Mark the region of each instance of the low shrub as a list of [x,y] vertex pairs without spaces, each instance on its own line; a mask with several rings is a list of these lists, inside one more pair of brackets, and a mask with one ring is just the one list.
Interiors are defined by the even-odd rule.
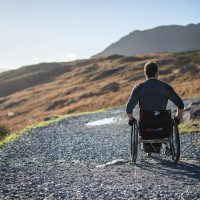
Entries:
[[8,135],[10,134],[10,130],[8,126],[9,125],[3,124],[0,123],[0,140],[4,138]]

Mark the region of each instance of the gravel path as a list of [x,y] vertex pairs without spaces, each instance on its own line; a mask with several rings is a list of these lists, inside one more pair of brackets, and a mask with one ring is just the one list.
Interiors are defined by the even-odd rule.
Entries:
[[[46,127],[33,130],[29,132],[22,137],[0,150],[0,199],[96,199],[182,199],[200,199],[200,148],[197,144],[200,140],[200,134],[190,134],[181,136],[181,161],[176,165],[172,165],[170,158],[164,155],[160,155],[149,158],[144,153],[138,163],[136,167],[129,162],[130,142],[130,128],[127,124],[126,115],[121,107],[116,109],[112,109],[105,113],[99,113],[75,117],[58,122]],[[87,126],[86,123],[104,118],[117,117],[118,120],[114,123],[96,126]],[[100,166],[117,159],[123,159],[125,162],[119,165]]]

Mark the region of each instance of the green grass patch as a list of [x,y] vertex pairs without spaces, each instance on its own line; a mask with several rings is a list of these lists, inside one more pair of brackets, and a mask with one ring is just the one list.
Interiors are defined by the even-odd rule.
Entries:
[[37,123],[27,127],[20,131],[15,133],[13,133],[7,136],[1,140],[0,141],[0,148],[1,148],[7,144],[15,140],[21,136],[25,133],[33,129],[44,127],[45,127],[51,124],[68,118],[75,117],[83,115],[93,114],[102,112],[106,112],[107,109],[103,109],[99,110],[90,112],[85,112],[77,113],[73,114],[63,115],[52,116],[50,120]]
[[200,127],[199,129],[200,124],[200,120],[195,120],[195,121],[188,123],[180,124],[179,126],[179,130],[181,134],[194,133],[200,133]]

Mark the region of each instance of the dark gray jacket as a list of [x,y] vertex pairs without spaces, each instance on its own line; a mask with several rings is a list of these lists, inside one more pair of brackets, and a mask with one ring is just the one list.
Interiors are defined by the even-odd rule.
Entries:
[[165,110],[169,99],[170,100],[180,109],[184,109],[184,105],[182,100],[176,93],[172,87],[165,83],[159,80],[155,79],[149,79],[144,82],[136,86],[135,86],[129,99],[127,105],[126,110],[127,114],[132,114],[132,112],[138,102],[139,102],[139,105],[140,109],[147,110]]

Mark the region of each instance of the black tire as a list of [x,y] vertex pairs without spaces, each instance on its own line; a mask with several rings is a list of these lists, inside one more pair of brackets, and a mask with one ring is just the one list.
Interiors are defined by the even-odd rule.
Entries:
[[138,129],[137,122],[135,122],[133,126],[131,128],[131,162],[134,162],[132,163],[136,164],[137,157],[138,147]]
[[178,160],[179,162],[180,156],[180,141],[179,130],[177,125],[173,119],[172,135],[171,133],[170,140],[170,147],[172,158],[172,162],[173,164],[177,164]]

